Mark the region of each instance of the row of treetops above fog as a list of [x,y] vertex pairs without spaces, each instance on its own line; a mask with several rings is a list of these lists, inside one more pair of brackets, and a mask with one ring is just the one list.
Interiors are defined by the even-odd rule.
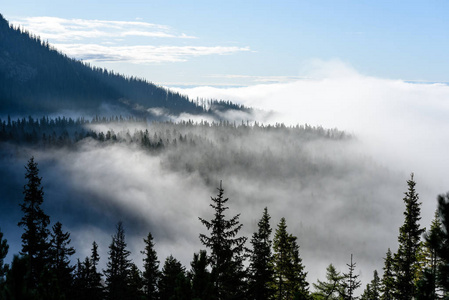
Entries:
[[28,129],[45,129],[51,127],[65,128],[95,124],[138,124],[150,127],[198,127],[205,128],[209,127],[214,128],[219,127],[223,127],[239,129],[254,129],[299,132],[312,132],[316,134],[341,138],[349,138],[352,136],[336,128],[330,129],[326,129],[321,126],[313,126],[308,124],[300,125],[285,125],[284,123],[266,124],[255,121],[231,121],[227,120],[211,121],[204,120],[196,121],[191,119],[187,120],[173,121],[149,121],[145,118],[141,118],[130,115],[126,117],[120,115],[107,117],[103,116],[95,116],[91,118],[79,117],[74,118],[62,116],[56,117],[51,117],[45,116],[38,118],[34,118],[31,116],[18,118],[14,120],[9,116],[4,119],[0,118],[0,124],[3,130],[10,130],[19,128],[27,130]]
[[[285,218],[281,218],[272,238],[271,218],[266,207],[250,242],[250,249],[244,246],[248,238],[240,235],[242,225],[239,220],[240,213],[231,217],[227,216],[229,199],[225,197],[221,182],[216,197],[211,197],[212,219],[199,218],[207,233],[198,234],[200,241],[207,250],[201,250],[193,255],[192,268],[188,271],[171,255],[167,258],[161,272],[151,232],[144,240],[145,246],[143,252],[143,273],[129,257],[131,253],[127,248],[124,227],[120,221],[109,245],[107,268],[101,272],[98,267],[99,260],[98,245],[93,241],[92,255],[74,266],[70,259],[76,252],[71,244],[70,233],[63,232],[61,223],[57,221],[50,232],[50,218],[42,208],[44,194],[36,162],[31,158],[26,166],[24,198],[20,206],[24,214],[18,224],[23,229],[21,253],[15,255],[11,265],[2,266],[8,250],[8,244],[0,231],[0,295],[5,299],[86,299],[94,294],[93,299],[123,300],[130,299],[159,299],[163,300],[182,299],[251,299],[356,300],[355,292],[361,285],[352,253],[347,273],[339,273],[331,263],[327,269],[326,280],[313,284],[314,291],[310,291],[297,237],[288,232]],[[420,299],[449,299],[449,194],[438,196],[438,209],[429,231],[423,236],[425,229],[420,224],[420,204],[413,173],[407,182],[408,188],[403,199],[405,205],[404,223],[399,229],[397,253],[392,254],[388,248],[382,279],[375,270],[373,278],[366,286],[360,300],[397,299],[401,300]]]

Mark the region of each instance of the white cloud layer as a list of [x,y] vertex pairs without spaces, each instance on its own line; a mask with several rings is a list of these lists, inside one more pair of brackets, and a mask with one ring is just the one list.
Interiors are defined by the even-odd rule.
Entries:
[[449,164],[447,152],[449,144],[449,87],[445,84],[418,84],[397,80],[381,79],[362,75],[352,68],[339,61],[314,61],[304,70],[305,76],[311,79],[277,84],[265,84],[236,88],[201,87],[177,90],[193,98],[199,97],[229,100],[249,106],[275,112],[271,114],[267,114],[268,118],[259,121],[267,123],[283,122],[291,125],[302,124],[321,125],[327,128],[337,127],[350,133],[354,133],[365,145],[369,155],[388,167],[406,173],[415,172],[418,178],[425,181],[425,186],[431,186],[433,197],[427,200],[434,206],[434,196],[449,189],[449,180],[446,175],[446,168]]

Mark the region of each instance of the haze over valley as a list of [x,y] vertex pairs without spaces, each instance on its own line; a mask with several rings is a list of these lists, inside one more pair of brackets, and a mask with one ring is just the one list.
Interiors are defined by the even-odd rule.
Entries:
[[[355,295],[361,295],[377,269],[381,278],[387,249],[397,252],[399,229],[404,222],[404,194],[409,188],[407,181],[414,178],[419,196],[421,227],[429,230],[437,208],[437,196],[449,192],[449,177],[445,174],[449,163],[449,88],[446,77],[438,80],[423,72],[426,81],[387,74],[373,67],[337,54],[303,58],[295,74],[281,75],[277,67],[272,67],[273,75],[219,75],[225,68],[216,61],[242,63],[249,54],[260,55],[254,45],[243,44],[241,38],[213,47],[197,37],[201,31],[181,32],[175,28],[141,20],[125,21],[45,16],[19,16],[10,8],[0,21],[0,230],[8,242],[9,250],[4,262],[11,264],[14,255],[22,251],[22,228],[17,225],[21,218],[26,166],[32,156],[37,163],[44,193],[43,207],[52,224],[59,220],[68,232],[76,252],[71,259],[73,264],[91,255],[93,240],[99,245],[100,267],[106,270],[111,238],[119,221],[124,225],[131,260],[141,269],[146,235],[151,231],[161,268],[166,258],[172,255],[188,270],[194,254],[205,248],[198,236],[209,232],[200,220],[214,217],[211,202],[221,184],[229,209],[226,216],[239,215],[241,226],[238,236],[248,237],[247,248],[266,207],[274,233],[281,219],[285,217],[288,232],[296,236],[311,295],[315,290],[313,283],[326,278],[326,269],[331,263],[345,274],[352,255],[357,264],[355,271],[362,283]],[[173,81],[162,69],[172,70],[181,62],[185,68],[196,63],[199,69],[190,69],[192,78],[180,83],[182,68],[173,73]],[[141,36],[147,44],[138,57],[135,36]],[[205,75],[207,61],[213,60],[218,73]],[[167,40],[162,48],[155,41],[163,38]],[[161,79],[148,77],[147,72],[160,75]],[[116,36],[120,36],[127,44],[121,45]],[[118,43],[108,48],[108,40]],[[248,69],[255,62],[248,58]],[[29,31],[24,25],[41,32]],[[94,40],[104,47],[95,47]]]

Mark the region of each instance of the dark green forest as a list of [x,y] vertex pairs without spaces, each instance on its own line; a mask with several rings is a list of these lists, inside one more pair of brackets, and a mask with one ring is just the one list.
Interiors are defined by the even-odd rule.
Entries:
[[[427,227],[421,224],[421,204],[413,172],[407,181],[403,199],[397,198],[403,212],[403,225],[393,227],[398,241],[383,249],[383,270],[362,270],[373,275],[362,283],[358,259],[368,261],[387,240],[395,205],[389,202],[394,194],[393,186],[402,187],[400,176],[358,151],[357,137],[343,131],[308,125],[287,126],[281,123],[270,125],[255,122],[226,120],[225,113],[234,110],[251,115],[252,109],[228,101],[218,100],[192,99],[139,78],[128,77],[69,58],[38,37],[21,28],[11,26],[0,14],[0,159],[3,163],[0,173],[0,299],[318,299],[449,299],[449,193],[437,196],[435,217]],[[307,246],[321,260],[324,251],[344,253],[347,260],[345,268],[336,267],[335,261],[329,260],[324,277],[311,281],[309,272],[318,266],[304,264],[302,253]],[[188,242],[193,231],[200,247],[191,252],[187,245],[177,244],[191,259],[187,265],[172,254],[162,256],[155,251],[158,243]],[[109,244],[89,237],[90,253],[86,258],[73,241],[88,239],[77,231],[82,226],[105,229],[112,235]],[[137,235],[144,245],[138,251],[143,259],[133,260],[128,237]],[[183,113],[216,121],[170,121]],[[216,188],[216,193],[199,201],[194,200],[208,187]],[[256,215],[255,231],[251,234],[248,214]],[[53,117],[65,112],[70,115],[90,117]],[[189,227],[192,223],[198,224],[202,231]],[[191,222],[176,220],[190,217],[195,216]]]
[[108,70],[91,66],[59,52],[45,41],[22,28],[14,27],[0,15],[0,112],[18,115],[40,113],[53,113],[63,111],[73,111],[85,114],[94,114],[104,110],[126,111],[140,117],[165,118],[153,113],[151,109],[156,108],[163,111],[165,115],[179,115],[180,113],[203,114],[214,116],[218,113],[229,110],[252,111],[248,108],[225,100],[210,100],[198,99],[194,101],[185,96],[154,84],[145,80],[133,77],[126,77]]
[[[0,231],[0,294],[3,299],[447,299],[449,295],[449,194],[439,195],[435,217],[427,232],[420,224],[420,204],[413,173],[407,183],[407,189],[404,195],[404,224],[399,228],[397,253],[386,251],[382,276],[377,270],[373,270],[373,278],[362,291],[361,282],[358,278],[356,261],[351,253],[346,270],[337,270],[331,263],[327,268],[326,278],[315,283],[308,282],[300,252],[300,240],[288,230],[286,218],[281,218],[273,229],[268,208],[263,210],[257,229],[250,238],[241,235],[242,224],[239,220],[240,214],[229,216],[228,209],[232,202],[226,195],[221,183],[217,188],[217,195],[210,198],[210,214],[208,218],[198,218],[208,232],[199,234],[199,238],[204,248],[193,254],[190,267],[183,266],[172,254],[161,262],[154,248],[155,244],[151,231],[144,239],[143,262],[134,262],[129,258],[130,252],[127,248],[125,226],[120,220],[117,224],[109,245],[99,245],[92,240],[92,254],[84,259],[73,259],[76,251],[71,244],[71,236],[59,221],[53,222],[43,209],[44,193],[37,163],[32,156],[25,167],[26,184],[23,189],[23,199],[18,203],[23,214],[17,224],[22,230],[21,237],[5,237]],[[22,246],[20,253],[15,253],[11,263],[5,263],[4,259],[8,253],[8,240],[21,238]],[[108,258],[100,258],[98,252],[98,247],[108,247]],[[98,268],[101,259],[108,261],[105,269]]]

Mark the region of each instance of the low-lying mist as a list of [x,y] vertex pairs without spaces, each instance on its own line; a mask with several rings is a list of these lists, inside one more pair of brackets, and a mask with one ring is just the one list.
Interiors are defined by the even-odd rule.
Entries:
[[[170,253],[188,268],[194,252],[204,249],[197,235],[208,232],[197,218],[211,219],[213,215],[210,198],[217,196],[216,188],[222,179],[225,197],[229,197],[229,217],[239,213],[243,228],[241,234],[251,238],[264,209],[268,207],[274,230],[282,216],[286,218],[289,232],[297,236],[310,284],[324,278],[326,268],[331,262],[341,271],[345,271],[352,253],[364,284],[370,280],[374,269],[382,273],[383,259],[388,248],[396,251],[398,230],[403,221],[403,193],[407,190],[406,181],[414,171],[422,206],[422,226],[428,227],[436,207],[436,196],[449,190],[449,180],[444,173],[449,159],[446,154],[449,138],[448,105],[449,87],[441,84],[418,84],[366,77],[341,64],[331,63],[310,74],[313,79],[289,83],[230,89],[200,88],[181,91],[192,97],[226,99],[268,111],[256,126],[232,125],[149,123],[92,124],[85,129],[99,132],[114,131],[118,137],[115,142],[84,138],[73,147],[26,147],[5,143],[1,144],[0,194],[3,195],[0,226],[11,246],[10,253],[19,253],[21,229],[16,226],[21,216],[20,207],[26,162],[32,154],[39,164],[45,195],[44,208],[54,223],[59,220],[70,233],[77,252],[74,257],[82,259],[89,254],[94,239],[100,246],[101,264],[106,265],[108,246],[118,221],[123,221],[129,248],[137,265],[142,266],[143,239],[151,230],[161,264]],[[131,142],[136,135],[144,141],[145,134],[152,144],[160,142],[164,145],[156,149],[149,149],[144,142]],[[265,126],[282,122],[293,127]],[[306,123],[325,127],[294,126]],[[253,114],[253,120],[262,117]]]
[[[152,123],[88,124],[90,130],[99,131],[114,130],[118,140],[101,141],[90,138],[83,139],[71,147],[27,148],[3,144],[2,165],[7,166],[2,178],[10,178],[7,186],[14,190],[1,191],[6,197],[8,226],[6,237],[12,244],[11,254],[20,251],[20,230],[15,226],[21,215],[18,205],[22,200],[24,165],[32,154],[39,164],[45,193],[45,208],[53,223],[60,220],[69,232],[77,252],[75,257],[82,259],[90,253],[91,244],[94,240],[100,245],[101,263],[106,264],[108,247],[117,222],[123,220],[127,241],[135,262],[141,266],[142,259],[143,239],[150,230],[153,235],[160,261],[172,254],[188,268],[194,252],[204,249],[199,240],[199,233],[208,233],[197,217],[209,219],[213,217],[210,198],[216,196],[220,179],[229,201],[229,217],[239,213],[243,228],[241,234],[249,238],[256,229],[264,207],[268,207],[274,230],[282,216],[286,218],[289,232],[297,236],[310,284],[323,277],[328,264],[332,263],[345,272],[349,257],[353,253],[364,280],[369,280],[374,269],[380,270],[388,247],[395,248],[398,229],[402,221],[402,197],[409,174],[393,172],[366,154],[360,140],[335,129],[330,130],[319,127],[301,126],[294,127],[228,124]],[[146,146],[147,136],[149,144],[161,141],[164,147]]]

